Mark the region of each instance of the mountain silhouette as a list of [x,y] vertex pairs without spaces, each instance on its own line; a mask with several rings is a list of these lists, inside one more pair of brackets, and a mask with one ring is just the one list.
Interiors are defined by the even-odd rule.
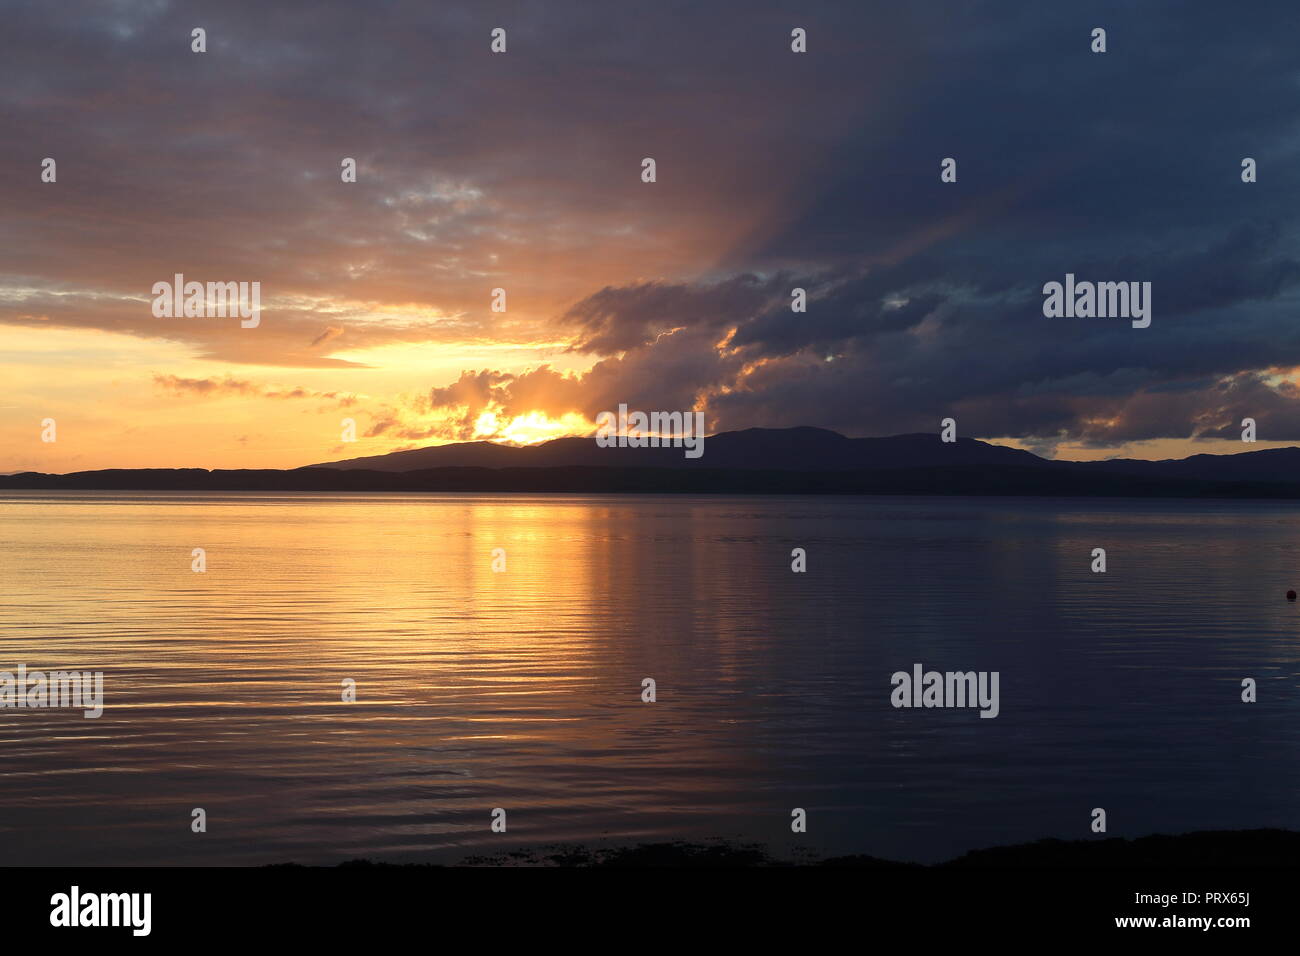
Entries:
[[871,438],[849,438],[830,430],[806,426],[780,429],[753,428],[707,437],[701,458],[686,458],[683,448],[600,448],[593,438],[562,438],[531,446],[507,446],[484,441],[441,445],[312,465],[316,468],[402,472],[451,467],[504,468],[609,467],[628,468],[677,468],[835,472],[893,470],[968,466],[1033,467],[1173,480],[1290,482],[1300,480],[1300,448],[1293,447],[1222,455],[1200,454],[1183,459],[1159,460],[1119,459],[1085,462],[1048,460],[1026,451],[963,437],[946,444],[935,432]]
[[782,428],[754,428],[707,437],[702,458],[686,458],[685,448],[601,448],[593,438],[562,438],[531,446],[510,446],[481,441],[427,447],[283,470],[115,469],[55,475],[28,472],[0,477],[0,489],[259,491],[528,492],[617,493],[985,495],[1266,498],[1300,499],[1300,448],[1293,447],[1225,455],[1195,455],[1185,459],[1157,461],[1126,459],[1086,462],[1047,460],[1026,451],[966,438],[944,443],[935,433],[852,439],[819,427]]
[[834,431],[812,427],[798,427],[781,429],[755,428],[713,435],[704,440],[702,457],[686,458],[684,448],[601,448],[593,438],[561,438],[530,446],[517,447],[481,442],[441,445],[319,464],[310,467],[402,472],[444,467],[533,468],[574,467],[619,467],[823,471],[870,470],[961,465],[1045,465],[1049,463],[1028,452],[966,438],[950,443],[942,442],[937,434],[910,434],[890,437],[850,439]]
[[1223,455],[1199,454],[1183,459],[1171,459],[1154,461],[1133,459],[1109,459],[1104,461],[1067,463],[1081,470],[1127,474],[1153,478],[1212,480],[1219,481],[1248,481],[1283,482],[1300,480],[1300,448],[1289,447]]

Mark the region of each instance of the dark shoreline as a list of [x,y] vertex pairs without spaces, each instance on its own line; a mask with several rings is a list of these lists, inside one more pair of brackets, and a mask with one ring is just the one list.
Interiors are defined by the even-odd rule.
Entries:
[[170,491],[221,492],[447,492],[792,495],[896,495],[935,496],[1091,497],[1300,500],[1300,482],[1178,479],[1117,473],[1032,467],[971,465],[935,468],[859,471],[815,471],[679,468],[631,468],[590,466],[542,468],[449,467],[406,472],[313,468],[282,470],[143,469],[90,471],[58,475],[31,472],[0,476],[0,490]]
[[859,855],[798,859],[776,857],[760,844],[719,841],[707,843],[679,842],[648,843],[603,849],[571,844],[548,845],[488,855],[472,854],[453,864],[400,863],[355,859],[332,865],[272,864],[263,869],[292,868],[402,869],[511,866],[575,868],[742,868],[765,867],[863,868],[915,872],[994,869],[1001,870],[1141,870],[1215,868],[1244,869],[1282,869],[1300,866],[1300,831],[1263,829],[1232,831],[1199,831],[1175,835],[1152,835],[1134,839],[1116,838],[1068,841],[1053,839],[976,850],[937,864],[912,863]]

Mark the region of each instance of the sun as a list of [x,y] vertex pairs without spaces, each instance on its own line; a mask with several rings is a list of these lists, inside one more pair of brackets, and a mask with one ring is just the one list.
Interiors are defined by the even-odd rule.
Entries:
[[495,411],[485,411],[476,419],[474,435],[475,440],[487,440],[516,445],[531,445],[561,437],[590,433],[596,427],[582,415],[575,413],[566,413],[558,418],[552,418],[543,411],[533,411],[504,420]]

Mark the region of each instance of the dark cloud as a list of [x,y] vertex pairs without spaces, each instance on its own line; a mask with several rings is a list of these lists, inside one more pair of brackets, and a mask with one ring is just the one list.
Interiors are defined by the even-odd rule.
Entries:
[[730,323],[739,323],[768,308],[781,296],[789,312],[791,284],[782,279],[763,281],[752,275],[740,275],[713,284],[696,286],[658,282],[645,282],[619,288],[605,288],[584,299],[568,311],[563,318],[580,336],[570,350],[609,355],[651,344],[660,336],[682,327],[723,329]]

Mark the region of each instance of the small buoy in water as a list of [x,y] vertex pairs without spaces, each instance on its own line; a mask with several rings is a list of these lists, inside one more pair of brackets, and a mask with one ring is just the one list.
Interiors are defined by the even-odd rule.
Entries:
[[1286,594],[1287,600],[1291,601],[1295,601],[1297,598],[1296,592],[1293,590],[1288,590]]

